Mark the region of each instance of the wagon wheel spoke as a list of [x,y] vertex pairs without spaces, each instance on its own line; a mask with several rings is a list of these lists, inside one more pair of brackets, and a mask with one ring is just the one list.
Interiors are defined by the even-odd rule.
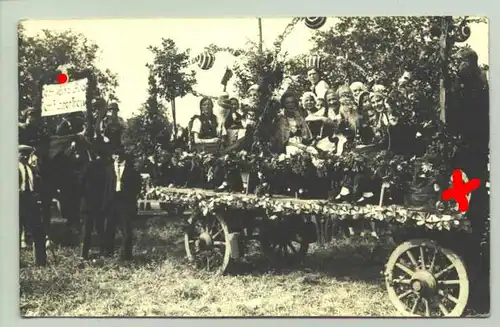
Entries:
[[404,292],[399,295],[398,296],[399,299],[402,299],[413,293],[413,290],[411,289],[409,290],[408,290]]
[[421,245],[419,248],[420,252],[420,260],[422,269],[424,269],[425,271],[426,267],[425,262],[424,249]]
[[222,233],[223,233],[223,229],[221,229],[215,233],[212,237],[214,239]]
[[448,310],[446,309],[442,303],[438,303],[440,304],[438,306],[441,311],[444,315],[444,316],[448,316],[449,314]]
[[458,305],[459,301],[456,297],[448,293],[446,293],[442,290],[438,290],[438,294],[445,298],[446,298],[451,301]]
[[229,230],[223,218],[218,216],[213,216],[204,217],[194,216],[192,220],[192,229],[185,233],[184,240],[187,259],[195,265],[196,267],[219,273],[224,273],[228,267],[230,260],[230,249],[228,243]]
[[290,241],[287,245],[292,251],[295,255],[296,254],[299,252],[297,250],[291,242]]
[[286,245],[280,245],[281,252],[283,253],[284,257],[288,257],[288,254],[290,253],[288,253]]
[[430,312],[428,300],[424,298],[422,298],[423,302],[424,302],[425,310],[425,315],[426,317],[430,317]]
[[438,282],[440,283],[438,284],[447,285],[458,285],[460,284],[460,280],[442,280]]
[[434,248],[433,257],[432,256],[431,262],[429,266],[429,269],[428,270],[432,272],[434,268],[435,260],[437,255],[438,249],[436,248]]
[[398,262],[398,263],[395,264],[395,265],[410,276],[412,276],[414,273],[415,272],[408,267],[403,264]]
[[406,253],[411,262],[414,266],[416,268],[418,268],[418,264],[415,258],[409,249]]
[[447,272],[454,268],[455,266],[453,262],[452,264],[451,264],[444,269],[434,275],[436,279],[437,279]]
[[419,297],[416,298],[411,310],[411,313],[414,314],[418,304],[420,302],[421,298]]
[[[400,244],[391,254],[386,265],[385,275],[388,294],[391,301],[398,311],[404,314],[427,316],[450,316],[457,317],[463,314],[469,295],[469,283],[467,271],[463,261],[458,255],[449,249],[440,247],[433,241],[422,239],[415,239]],[[415,262],[417,261],[416,269],[412,269]],[[414,254],[418,253],[418,257]]]

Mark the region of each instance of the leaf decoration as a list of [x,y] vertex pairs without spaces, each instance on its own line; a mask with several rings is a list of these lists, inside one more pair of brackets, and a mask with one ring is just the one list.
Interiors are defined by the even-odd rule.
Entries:
[[307,200],[287,198],[263,198],[252,195],[247,195],[220,193],[207,190],[197,190],[182,188],[156,187],[153,192],[161,195],[162,199],[167,203],[190,206],[201,211],[204,216],[219,210],[232,209],[248,211],[257,210],[264,210],[267,214],[268,219],[285,219],[299,215],[314,215],[318,219],[328,218],[334,220],[375,220],[394,224],[400,226],[419,226],[436,230],[470,230],[470,222],[460,213],[453,214],[436,212],[431,213],[395,205],[383,207],[372,205],[359,206],[348,203],[338,203],[321,200]]

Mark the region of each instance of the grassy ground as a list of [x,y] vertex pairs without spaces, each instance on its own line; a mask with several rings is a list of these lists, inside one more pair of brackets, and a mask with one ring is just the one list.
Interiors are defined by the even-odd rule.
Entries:
[[[136,243],[134,250],[135,260],[130,263],[121,262],[118,258],[103,261],[99,259],[87,262],[80,261],[76,247],[58,247],[50,261],[57,259],[57,263],[44,268],[33,267],[33,260],[27,251],[21,253],[20,283],[21,287],[20,304],[22,315],[29,316],[398,316],[388,299],[380,272],[391,248],[377,249],[370,243],[339,241],[326,247],[311,249],[304,263],[284,269],[276,269],[263,260],[252,261],[247,273],[236,276],[217,276],[193,269],[185,262],[180,220],[156,217],[137,222]],[[477,315],[471,311],[469,315]]]

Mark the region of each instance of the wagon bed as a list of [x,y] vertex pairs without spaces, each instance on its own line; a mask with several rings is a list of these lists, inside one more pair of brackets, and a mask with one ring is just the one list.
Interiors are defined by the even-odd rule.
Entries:
[[[184,239],[187,258],[195,264],[220,274],[229,272],[237,261],[246,255],[249,240],[256,240],[260,245],[260,251],[274,262],[302,260],[311,244],[317,241],[316,236],[318,217],[349,222],[364,221],[385,223],[397,229],[415,229],[424,233],[412,235],[449,234],[452,239],[457,239],[455,232],[471,234],[470,224],[465,215],[458,212],[446,213],[396,205],[383,206],[375,205],[358,206],[348,203],[340,203],[315,199],[304,199],[282,196],[259,196],[251,194],[217,192],[212,190],[192,188],[158,187],[148,194],[165,205],[174,205],[184,209],[189,208],[193,211],[187,220]],[[385,282],[390,300],[401,313],[412,316],[460,316],[466,307],[469,296],[469,278],[464,260],[452,250],[439,244],[433,236],[425,237],[414,237],[402,239],[387,260],[384,271]]]

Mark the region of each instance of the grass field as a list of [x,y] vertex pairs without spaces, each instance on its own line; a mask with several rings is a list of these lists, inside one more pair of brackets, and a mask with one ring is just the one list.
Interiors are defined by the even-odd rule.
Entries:
[[[33,267],[33,260],[27,251],[21,252],[20,289],[20,308],[22,315],[29,316],[397,316],[398,314],[390,303],[385,291],[381,271],[392,245],[388,244],[381,248],[367,242],[354,242],[338,241],[325,247],[312,247],[305,261],[301,265],[277,269],[262,259],[251,260],[248,264],[248,273],[231,276],[217,276],[192,269],[185,261],[180,219],[168,219],[163,216],[137,221],[136,244],[134,250],[135,260],[127,264],[117,258],[104,261],[100,259],[86,262],[79,259],[77,247],[59,247],[55,249],[55,257],[50,256],[51,265],[44,268]],[[467,316],[478,316],[477,312],[469,311]]]

